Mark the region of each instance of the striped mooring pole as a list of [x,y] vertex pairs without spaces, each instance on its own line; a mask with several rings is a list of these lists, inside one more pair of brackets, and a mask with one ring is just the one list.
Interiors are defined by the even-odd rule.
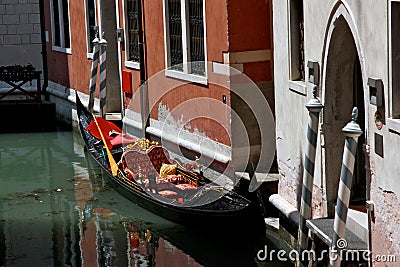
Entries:
[[104,39],[104,35],[99,42],[100,48],[100,117],[105,118],[106,113],[105,109],[106,101],[106,49],[108,42]]
[[323,107],[323,106],[317,96],[318,87],[315,85],[313,89],[313,98],[305,105],[309,112],[306,149],[305,153],[304,168],[302,188],[302,194],[300,212],[300,220],[298,232],[298,248],[299,258],[297,262],[297,266],[307,266],[307,259],[304,259],[303,251],[308,248],[308,229],[305,222],[311,218],[312,194],[314,176],[314,172],[316,148],[319,117],[319,115]]
[[96,84],[98,68],[99,54],[99,40],[96,34],[95,40],[94,38],[92,42],[93,44],[93,55],[91,71],[91,75],[89,89],[89,101],[88,108],[91,113],[93,113],[94,99],[94,95],[96,88]]
[[346,138],[340,176],[337,202],[335,210],[334,227],[330,259],[330,266],[340,267],[341,263],[341,251],[347,247],[347,241],[343,238],[345,237],[346,225],[349,203],[351,191],[353,175],[358,140],[359,136],[363,133],[357,121],[358,115],[358,108],[354,106],[352,114],[352,121],[347,124],[342,130]]

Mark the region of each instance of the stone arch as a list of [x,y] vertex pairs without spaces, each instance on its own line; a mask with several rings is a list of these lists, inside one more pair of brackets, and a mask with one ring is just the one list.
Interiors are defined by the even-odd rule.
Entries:
[[[322,152],[324,185],[327,203],[327,210],[329,218],[334,216],[334,208],[337,196],[344,142],[344,136],[341,131],[342,129],[351,118],[351,113],[353,106],[358,106],[360,115],[358,120],[365,134],[360,137],[359,148],[357,155],[358,159],[355,167],[355,171],[357,176],[354,180],[354,191],[361,192],[360,199],[365,197],[366,186],[365,169],[364,170],[365,160],[362,150],[362,145],[367,142],[368,117],[368,113],[366,109],[368,107],[367,96],[367,86],[364,59],[360,43],[357,29],[350,11],[343,3],[339,3],[333,9],[328,25],[325,37],[325,44],[323,53],[322,72],[322,97],[325,107],[323,113],[323,133],[324,145]],[[356,194],[352,194],[352,200],[356,200]]]

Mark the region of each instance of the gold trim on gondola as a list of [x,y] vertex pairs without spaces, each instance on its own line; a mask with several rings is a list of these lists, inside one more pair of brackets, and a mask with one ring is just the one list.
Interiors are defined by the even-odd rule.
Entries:
[[154,141],[149,141],[149,140],[145,138],[141,138],[143,139],[140,139],[131,144],[128,144],[127,147],[129,149],[136,149],[140,150],[145,151],[151,147],[151,146],[155,146],[159,144],[158,142]]

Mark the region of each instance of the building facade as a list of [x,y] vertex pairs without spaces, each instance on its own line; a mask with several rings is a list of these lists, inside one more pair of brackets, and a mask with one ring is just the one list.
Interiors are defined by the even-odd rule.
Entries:
[[[144,34],[144,63],[141,70],[139,48],[136,44],[139,34],[137,27],[138,1],[120,1],[121,10],[119,27],[124,31],[124,42],[120,43],[122,78],[124,106],[128,108],[124,121],[130,132],[137,136],[145,130],[148,135],[163,140],[165,144],[171,144],[170,151],[178,143],[181,148],[202,156],[205,162],[215,161],[217,164],[226,166],[234,156],[232,150],[235,146],[232,128],[235,118],[231,117],[233,109],[239,114],[240,120],[249,121],[248,127],[258,128],[254,118],[249,117],[248,110],[232,92],[234,71],[239,70],[249,77],[248,82],[254,81],[264,97],[273,105],[272,64],[272,49],[270,11],[269,2],[255,1],[245,4],[240,1],[178,1],[146,1],[142,7],[142,15]],[[250,138],[253,160],[260,154],[261,135],[256,128]],[[139,93],[140,71],[145,72],[147,83],[144,95]]]
[[398,234],[400,222],[400,189],[398,179],[400,172],[399,166],[396,162],[400,146],[399,131],[399,90],[398,86],[399,44],[398,30],[400,9],[400,2],[393,0],[385,1],[345,1],[289,0],[273,1],[274,62],[275,102],[277,141],[277,157],[281,178],[279,184],[279,194],[273,197],[275,202],[283,212],[299,210],[307,130],[308,112],[304,105],[313,97],[312,88],[317,85],[319,97],[324,107],[320,115],[316,153],[312,208],[313,218],[327,217],[333,219],[337,195],[345,138],[341,130],[351,119],[352,107],[358,107],[359,113],[358,122],[363,132],[359,139],[356,157],[349,211],[346,227],[367,243],[369,248],[375,254],[400,253],[400,238]]
[[[248,161],[262,169],[259,159],[262,149],[274,150],[274,140],[262,134],[259,120],[251,113],[252,100],[245,103],[237,96],[249,89],[259,92],[257,100],[264,99],[265,108],[262,112],[272,118],[273,104],[271,10],[271,1],[253,0],[247,3],[242,1],[170,0],[147,1],[129,0],[106,1],[100,0],[69,1],[64,0],[46,1],[46,28],[49,38],[47,42],[49,73],[49,91],[51,100],[58,103],[58,111],[65,120],[71,120],[70,110],[74,97],[73,92],[78,90],[85,101],[89,92],[89,83],[93,53],[92,41],[98,31],[107,41],[107,92],[106,113],[122,118],[127,132],[137,137],[146,136],[158,139],[184,153],[204,156],[203,163],[215,164],[223,169],[235,158],[248,158],[245,169]],[[247,142],[251,144],[251,151],[242,151],[243,143],[232,139],[232,126],[235,120],[243,121],[244,127],[249,134]],[[146,86],[139,87],[143,81],[147,81]],[[96,99],[95,110],[100,108]],[[233,152],[232,147],[237,147],[237,153]]]

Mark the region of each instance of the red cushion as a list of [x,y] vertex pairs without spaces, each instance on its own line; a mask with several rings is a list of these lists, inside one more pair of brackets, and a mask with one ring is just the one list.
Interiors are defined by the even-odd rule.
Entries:
[[164,197],[172,197],[177,195],[177,193],[173,191],[169,190],[166,190],[158,192],[158,194]]
[[[122,133],[122,130],[117,126],[115,124],[100,117],[96,118],[96,119],[100,129],[101,129],[103,135],[106,139],[109,135],[109,131],[110,132],[114,131],[118,133]],[[89,125],[86,129],[89,130],[92,135],[98,139],[101,139],[101,135],[100,134],[97,126],[94,120],[92,120]]]
[[98,139],[102,139],[100,133],[99,129],[100,127],[101,131],[109,149],[111,149],[113,146],[110,141],[113,137],[108,134],[112,132],[122,133],[121,129],[115,125],[115,124],[104,119],[100,117],[99,116],[96,120],[98,124],[98,127],[96,124],[94,120],[92,120],[85,130],[88,130],[91,134],[91,135]]
[[185,190],[196,190],[197,188],[197,187],[190,184],[180,184],[176,185],[177,189],[178,187],[179,189],[184,191]]
[[126,144],[134,143],[136,140],[128,136],[128,135],[119,134],[114,137],[110,137],[112,138],[110,141],[110,142],[113,147],[120,146],[123,144],[125,145]]

